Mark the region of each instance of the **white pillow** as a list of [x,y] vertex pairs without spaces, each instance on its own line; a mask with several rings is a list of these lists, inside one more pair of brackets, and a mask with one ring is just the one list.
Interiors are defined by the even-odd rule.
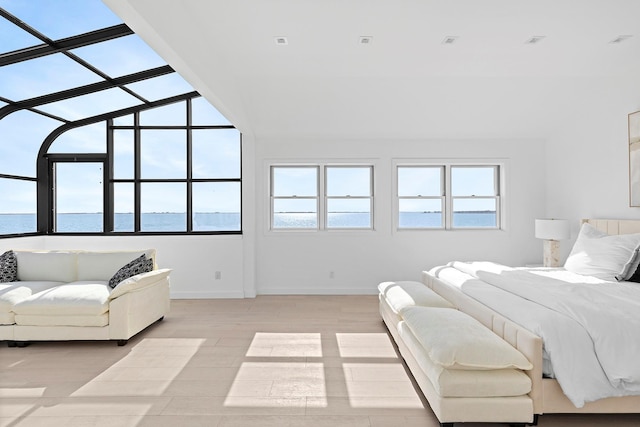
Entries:
[[640,262],[638,255],[640,247],[640,234],[609,235],[596,229],[588,223],[583,223],[579,235],[564,266],[566,270],[578,274],[592,276],[605,280],[616,281],[625,280],[633,275]]

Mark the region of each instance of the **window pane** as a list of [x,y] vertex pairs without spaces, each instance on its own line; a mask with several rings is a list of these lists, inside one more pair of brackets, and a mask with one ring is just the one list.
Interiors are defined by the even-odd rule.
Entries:
[[145,179],[151,179],[186,178],[186,131],[182,130],[141,130],[141,176]]
[[240,178],[241,158],[240,133],[234,129],[216,129],[214,130],[193,130],[192,135],[192,151],[193,149],[192,174],[193,178]]
[[149,101],[155,101],[160,99],[167,98],[181,94],[190,92],[194,90],[180,75],[174,72],[172,73],[130,84],[125,87],[132,90]]
[[38,152],[43,141],[49,133],[62,124],[62,123],[28,111],[23,110],[11,114],[0,120],[0,173],[23,176],[36,177],[36,161]]
[[54,40],[75,35],[118,24],[122,22],[106,5],[99,1],[80,1],[66,2],[46,0],[34,0],[12,1],[0,1],[0,6],[50,38]]
[[106,126],[104,122],[73,129],[63,133],[59,137],[55,139],[48,151],[50,153],[106,153]]
[[77,96],[69,99],[48,104],[38,107],[43,111],[65,118],[69,120],[77,120],[102,114],[142,104],[142,101],[130,95],[124,91],[118,88],[114,88],[93,93],[81,96]]
[[134,124],[133,115],[128,115],[124,116],[113,118],[113,122],[114,126],[133,126]]
[[405,196],[442,196],[442,167],[398,167],[398,194],[400,197]]
[[273,201],[273,228],[318,228],[317,199],[277,199]]
[[193,192],[192,196],[193,210],[193,231],[239,231],[241,228],[241,219],[240,214],[241,198],[240,183],[194,183],[192,188]]
[[141,183],[141,231],[186,231],[186,183]]
[[0,92],[2,96],[15,100],[23,100],[80,86],[101,81],[100,77],[62,54],[59,53],[0,67]]
[[487,167],[451,167],[451,176],[452,196],[492,196],[496,195],[495,174],[496,168],[492,166]]
[[442,199],[399,199],[399,228],[439,228],[443,227],[442,204]]
[[94,44],[79,48],[70,51],[102,71],[111,77],[117,77],[165,65],[167,63],[143,41],[137,35],[133,34],[103,42]]
[[28,233],[37,231],[36,216],[36,182],[10,179],[6,179],[0,178],[0,193],[2,196],[2,202],[0,205],[0,234]]
[[55,220],[56,224],[55,231],[60,232],[103,232],[103,176],[102,163],[60,163],[55,164],[55,181],[56,185],[55,194]]
[[134,213],[135,209],[134,188],[133,183],[114,183],[114,231],[119,232],[134,231]]
[[327,228],[371,228],[371,214],[370,210],[371,204],[370,199],[327,199]]
[[318,167],[272,167],[272,174],[273,172],[272,193],[273,196],[296,196],[300,197],[307,196],[316,197],[318,193]]
[[326,167],[326,175],[327,187],[326,192],[327,196],[369,196],[372,194],[371,179],[371,167]]
[[203,97],[199,97],[192,100],[192,125],[230,125],[231,123],[214,107]]
[[497,227],[497,199],[453,199],[453,227],[463,228],[464,227]]
[[156,126],[160,125],[165,126],[186,126],[186,105],[184,101],[176,103],[143,111],[140,114],[140,125],[147,126]]
[[114,130],[113,149],[113,163],[114,179],[134,179],[134,132],[131,130]]
[[[0,53],[4,53],[37,45],[43,42],[26,32],[4,18],[0,20],[0,40],[2,40],[2,44],[0,46]],[[0,7],[8,9],[7,5],[0,2]]]

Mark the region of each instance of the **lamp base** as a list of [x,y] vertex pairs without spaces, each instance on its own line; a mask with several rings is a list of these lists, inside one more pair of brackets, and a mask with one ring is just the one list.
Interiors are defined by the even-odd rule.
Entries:
[[555,240],[544,240],[543,245],[543,263],[544,267],[560,267],[560,258],[559,241]]

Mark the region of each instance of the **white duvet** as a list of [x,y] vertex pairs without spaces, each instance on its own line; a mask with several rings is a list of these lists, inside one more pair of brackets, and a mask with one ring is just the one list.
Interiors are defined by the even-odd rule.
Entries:
[[546,353],[552,363],[555,376],[564,392],[576,407],[582,407],[584,403],[607,397],[629,395],[640,395],[640,284],[625,282],[611,282],[572,273],[562,269],[516,269],[492,263],[481,262],[469,263],[453,262],[448,267],[438,269],[437,275],[460,286],[463,292],[469,295],[538,335],[543,339]]

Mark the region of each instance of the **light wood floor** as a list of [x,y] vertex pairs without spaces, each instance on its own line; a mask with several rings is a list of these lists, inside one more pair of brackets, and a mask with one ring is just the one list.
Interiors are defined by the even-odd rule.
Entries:
[[[134,338],[123,348],[112,342],[91,342],[33,343],[25,348],[0,348],[0,427],[54,426],[218,426],[406,427],[413,426],[428,427],[437,426],[438,422],[399,358],[377,311],[377,296],[263,296],[255,299],[237,300],[173,300],[171,314]],[[546,415],[540,418],[539,426],[640,426],[640,415],[604,416]],[[485,424],[464,424],[465,427],[490,426]]]

